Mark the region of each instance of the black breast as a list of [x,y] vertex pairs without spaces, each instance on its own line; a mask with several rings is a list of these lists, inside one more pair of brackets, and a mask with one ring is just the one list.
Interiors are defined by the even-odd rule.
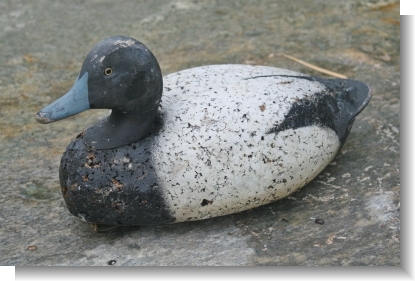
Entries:
[[102,150],[97,150],[85,145],[82,134],[70,143],[62,157],[60,169],[60,179],[63,196],[70,212],[74,215],[92,223],[115,225],[146,225],[171,223],[175,220],[169,213],[163,198],[163,189],[159,186],[156,172],[151,160],[151,153],[150,149],[151,137],[147,138],[135,143],[114,149]]

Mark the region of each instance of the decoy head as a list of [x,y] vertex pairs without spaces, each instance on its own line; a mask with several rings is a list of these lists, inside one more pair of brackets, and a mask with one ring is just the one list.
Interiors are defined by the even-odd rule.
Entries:
[[90,109],[112,109],[111,115],[86,131],[84,138],[87,144],[98,149],[107,149],[117,147],[137,141],[146,135],[157,113],[162,93],[162,74],[157,60],[147,47],[133,38],[122,36],[114,36],[103,40],[93,47],[84,60],[80,73],[74,85],[66,94],[37,113],[36,120],[44,124],[54,122]]

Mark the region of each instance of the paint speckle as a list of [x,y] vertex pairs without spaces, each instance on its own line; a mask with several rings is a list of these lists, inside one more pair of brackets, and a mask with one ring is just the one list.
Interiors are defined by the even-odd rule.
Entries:
[[205,206],[209,204],[212,204],[214,202],[211,200],[203,199],[201,205],[201,206]]
[[365,168],[364,171],[366,171],[366,172],[370,170],[372,167],[373,169],[373,166],[369,166]]
[[[278,83],[288,80],[284,75],[298,75],[297,73],[285,70],[261,66],[220,65],[194,68],[164,76],[164,90],[160,111],[167,122],[159,137],[153,140],[151,149],[155,166],[158,170],[161,189],[166,191],[165,199],[170,211],[175,214],[176,221],[183,221],[201,219],[238,212],[266,204],[287,196],[309,182],[322,171],[326,165],[332,161],[340,145],[338,137],[334,131],[317,125],[284,130],[277,133],[266,133],[272,128],[284,121],[294,102],[293,97],[302,99],[314,92],[322,92],[325,88],[321,83],[304,79],[290,79],[290,85]],[[255,95],[259,89],[268,89],[269,95]],[[192,100],[188,99],[190,91],[193,95]],[[260,77],[256,79],[246,79],[246,77]],[[292,151],[296,152],[294,158]]]
[[324,220],[322,219],[316,219],[315,222],[317,224],[323,225],[324,224]]
[[334,181],[337,179],[335,177],[331,177],[327,179],[327,183],[329,183]]
[[363,182],[367,180],[370,180],[370,176],[362,178],[358,177],[358,180],[361,182]]
[[28,250],[31,251],[37,250],[37,246],[33,245],[29,246],[28,245]]
[[326,241],[326,245],[327,244],[329,245],[333,243],[333,239],[337,238],[335,237],[337,236],[333,234],[331,235],[330,235]]

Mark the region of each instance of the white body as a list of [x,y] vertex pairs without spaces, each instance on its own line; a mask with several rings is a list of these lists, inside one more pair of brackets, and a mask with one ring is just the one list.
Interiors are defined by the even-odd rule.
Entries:
[[332,160],[340,147],[339,138],[332,129],[316,126],[305,127],[267,134],[270,129],[281,123],[295,101],[324,90],[324,85],[317,82],[291,77],[280,77],[271,75],[282,75],[305,76],[302,74],[282,69],[260,66],[234,65],[219,65],[194,68],[164,76],[164,90],[161,104],[165,122],[160,135],[152,141],[152,161],[156,166],[160,184],[171,212],[178,222],[182,221],[203,219],[238,212],[272,202],[288,195],[305,185],[320,173]]

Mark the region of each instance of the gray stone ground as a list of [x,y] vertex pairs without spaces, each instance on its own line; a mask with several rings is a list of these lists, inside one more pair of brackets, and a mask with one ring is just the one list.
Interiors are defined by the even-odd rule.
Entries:
[[[115,260],[117,265],[400,265],[400,153],[400,65],[399,2],[367,0],[329,1],[272,0],[249,1],[64,1],[41,0],[37,1],[0,1],[0,105],[0,265],[107,265],[109,260]],[[58,176],[60,157],[69,141],[104,115],[106,111],[90,111],[57,123],[42,125],[35,121],[34,116],[38,110],[67,91],[75,80],[84,57],[93,45],[101,39],[116,34],[131,36],[145,43],[157,57],[165,74],[195,66],[226,63],[259,64],[280,67],[316,75],[323,75],[278,55],[283,52],[314,64],[366,82],[372,88],[373,100],[356,121],[347,142],[333,162],[311,183],[290,197],[256,209],[232,215],[201,221],[162,226],[126,227],[103,233],[95,233],[90,226],[69,214],[61,197]],[[310,218],[322,218],[325,224],[317,224]],[[36,250],[27,250],[32,245],[38,246]]]

